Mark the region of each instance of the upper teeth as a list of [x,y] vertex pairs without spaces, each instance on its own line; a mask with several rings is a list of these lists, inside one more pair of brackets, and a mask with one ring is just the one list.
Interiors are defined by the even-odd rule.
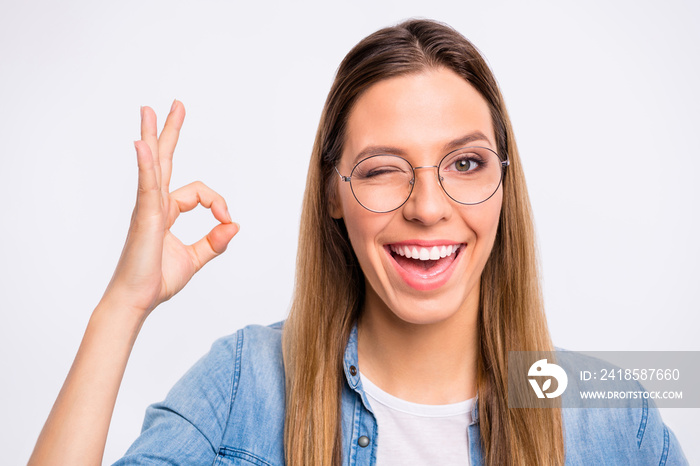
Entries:
[[437,260],[448,256],[457,251],[460,245],[458,244],[453,245],[433,246],[432,248],[428,248],[415,246],[403,246],[391,245],[390,248],[394,253],[413,259],[418,259],[423,261],[430,260]]

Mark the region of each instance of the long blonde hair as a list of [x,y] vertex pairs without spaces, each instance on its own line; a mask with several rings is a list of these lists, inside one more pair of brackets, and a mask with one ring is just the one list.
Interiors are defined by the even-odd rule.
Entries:
[[312,152],[303,204],[294,295],[290,313],[283,330],[283,353],[286,377],[285,450],[287,464],[295,466],[322,465],[341,465],[341,396],[344,379],[342,360],[351,329],[360,312],[365,293],[363,274],[349,241],[343,221],[330,218],[329,209],[335,190],[334,167],[341,156],[347,119],[354,103],[366,89],[381,80],[438,67],[446,67],[461,76],[481,94],[490,107],[499,155],[507,155],[510,162],[503,184],[503,201],[498,230],[492,252],[481,275],[477,380],[479,420],[483,453],[486,465],[537,464],[564,464],[564,444],[560,409],[508,409],[507,364],[509,350],[553,350],[545,318],[539,281],[532,216],[522,168],[511,126],[500,91],[490,70],[476,48],[458,32],[441,23],[425,20],[410,20],[395,26],[379,30],[358,43],[342,61],[324,107]]

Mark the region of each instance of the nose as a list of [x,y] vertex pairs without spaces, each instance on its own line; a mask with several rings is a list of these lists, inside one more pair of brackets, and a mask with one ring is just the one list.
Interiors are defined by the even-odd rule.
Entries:
[[422,166],[414,168],[414,184],[413,189],[409,198],[403,206],[403,214],[406,220],[417,222],[426,225],[433,225],[443,220],[449,219],[452,211],[452,207],[449,199],[439,183],[437,166]]

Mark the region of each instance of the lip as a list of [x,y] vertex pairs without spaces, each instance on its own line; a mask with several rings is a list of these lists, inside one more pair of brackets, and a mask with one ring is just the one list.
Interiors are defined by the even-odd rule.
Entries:
[[[419,240],[419,239],[385,244],[384,249],[397,274],[402,278],[407,285],[418,291],[428,291],[435,290],[443,286],[450,278],[462,256],[462,252],[467,245],[466,243],[450,240]],[[442,246],[459,245],[455,258],[446,269],[435,274],[427,275],[420,275],[406,270],[395,260],[392,254],[391,246],[412,246],[425,247]]]
[[465,243],[458,241],[449,240],[445,239],[431,240],[426,240],[414,239],[412,240],[407,240],[405,241],[388,243],[383,246],[388,247],[392,245],[398,246],[413,245],[423,247],[429,247],[446,245],[464,245]]

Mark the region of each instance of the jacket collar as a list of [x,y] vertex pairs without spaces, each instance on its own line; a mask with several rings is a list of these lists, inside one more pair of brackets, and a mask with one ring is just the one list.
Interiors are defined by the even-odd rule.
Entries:
[[[366,409],[373,413],[371,406],[363,389],[360,374],[358,359],[357,325],[355,323],[352,328],[346,347],[343,360],[344,372],[349,387],[359,395]],[[471,421],[470,425],[478,424],[478,392],[471,413]]]
[[371,406],[363,389],[359,369],[358,356],[357,325],[354,324],[349,337],[345,350],[343,363],[346,380],[350,388],[359,395],[366,409],[373,413]]

